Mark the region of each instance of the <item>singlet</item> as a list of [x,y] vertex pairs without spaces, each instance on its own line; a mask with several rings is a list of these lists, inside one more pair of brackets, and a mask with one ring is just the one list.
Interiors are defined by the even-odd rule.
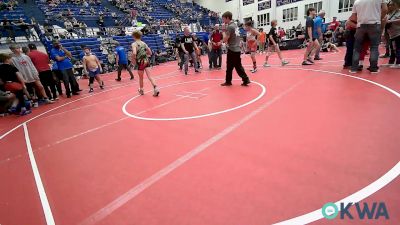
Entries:
[[256,42],[257,38],[257,36],[253,34],[252,35],[252,30],[250,31],[248,31],[246,36],[248,37],[246,39],[248,43],[251,42],[253,43]]
[[147,51],[147,45],[143,42],[136,42],[137,49],[136,56],[138,62],[142,61],[146,61],[148,60]]

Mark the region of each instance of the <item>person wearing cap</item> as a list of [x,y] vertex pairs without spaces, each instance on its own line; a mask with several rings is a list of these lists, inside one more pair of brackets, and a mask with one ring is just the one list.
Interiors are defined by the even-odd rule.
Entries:
[[79,95],[79,90],[80,92],[79,86],[75,78],[73,71],[73,65],[71,61],[72,56],[71,52],[70,52],[61,45],[59,41],[55,40],[54,42],[53,40],[53,47],[50,52],[51,58],[52,59],[57,62],[57,66],[63,76],[63,82],[65,87],[67,98],[71,98],[71,93],[74,95]]
[[26,88],[34,101],[35,105],[37,105],[35,96],[35,90],[37,90],[39,95],[41,96],[46,103],[53,103],[53,101],[49,100],[47,95],[41,82],[40,83],[39,74],[37,70],[33,64],[29,56],[23,54],[21,48],[13,43],[9,48],[13,52],[11,62],[18,70],[22,75],[25,81]]
[[38,51],[36,45],[32,43],[28,45],[29,51],[28,55],[31,59],[32,62],[39,73],[39,77],[41,82],[44,87],[46,93],[50,100],[58,100],[56,88],[56,83],[53,77],[53,75],[51,69],[49,65],[50,64],[50,60],[47,54],[42,52]]
[[340,22],[338,20],[337,22],[337,17],[333,17],[333,21],[330,23],[329,28],[331,30],[334,32],[336,32],[340,26]]

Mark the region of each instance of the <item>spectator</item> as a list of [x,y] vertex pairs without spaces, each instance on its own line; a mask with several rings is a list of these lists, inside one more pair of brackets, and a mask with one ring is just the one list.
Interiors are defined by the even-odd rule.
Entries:
[[279,38],[280,40],[284,40],[286,36],[286,33],[284,29],[282,28],[280,28],[278,29],[279,33]]
[[[30,29],[31,24],[25,22],[23,18],[21,18],[14,24],[17,25],[19,29],[23,31],[26,39],[28,40],[26,41],[30,41],[30,37],[32,36]],[[34,37],[36,37],[35,35]]]
[[9,20],[8,19],[6,15],[4,15],[4,19],[2,20],[1,25],[3,28],[8,34],[8,38],[9,38],[15,42],[15,36],[12,22]]
[[99,17],[97,21],[97,23],[100,28],[100,29],[104,28],[105,24],[104,23],[104,17],[101,15],[99,15]]
[[39,77],[41,82],[44,87],[46,93],[50,100],[58,100],[56,89],[56,85],[55,81],[53,77],[53,74],[49,65],[50,64],[50,60],[47,54],[44,53],[37,50],[37,48],[35,44],[29,44],[28,46],[30,51],[28,55],[31,59],[32,62],[39,73]]
[[342,45],[346,42],[345,37],[345,35],[343,27],[339,27],[337,31],[333,34],[333,37],[335,37],[333,41],[333,43],[337,44],[337,46],[344,46]]
[[259,47],[259,51],[260,53],[264,53],[265,49],[266,41],[266,34],[263,29],[264,28],[260,28],[259,31],[260,34],[258,38]]
[[[42,85],[38,76],[38,72],[34,66],[31,60],[27,55],[23,54],[20,47],[14,44],[13,44],[9,47],[12,52],[13,52],[12,59],[12,63],[18,70],[22,75],[24,79],[25,85],[30,95],[35,100],[39,97],[38,94],[41,96],[46,103],[54,103],[48,99],[48,97],[45,92],[43,85]],[[35,95],[35,89],[40,93],[36,93],[36,98]]]
[[338,29],[340,27],[340,23],[341,22],[337,21],[337,17],[333,17],[333,21],[330,23],[329,28],[331,30],[335,33]]
[[382,31],[381,20],[386,16],[387,10],[387,6],[384,0],[359,0],[354,3],[353,10],[353,15],[357,16],[357,28],[355,36],[355,43],[354,50],[352,67],[350,71],[352,73],[356,73],[359,66],[360,52],[362,48],[362,45],[366,37],[368,37],[371,43],[370,50],[370,67],[369,69],[371,73],[378,73],[379,69],[378,64],[379,52],[378,47],[379,49],[380,38]]
[[[325,15],[325,11],[323,10],[321,10],[318,15],[314,20],[314,29],[313,38],[318,40],[319,44],[319,46],[321,46],[323,42],[323,22]],[[321,56],[320,58],[320,53],[321,47],[320,47],[316,49],[315,54],[314,60],[322,60]]]
[[26,55],[28,55],[30,51],[28,47],[24,46],[23,48],[22,46],[22,52]]
[[[394,0],[392,1],[393,7],[393,12],[388,15],[387,18],[387,25],[386,25],[388,33],[390,38],[390,42],[395,43],[396,49],[396,51],[391,53],[391,58],[393,61],[394,65],[390,66],[390,68],[399,69],[400,67],[400,1],[398,0]],[[393,45],[392,43],[392,47],[393,49]],[[396,59],[395,63],[394,59]]]
[[73,25],[71,21],[70,20],[67,20],[64,22],[64,26],[68,33],[69,32],[71,36],[72,38],[73,36]]
[[[383,34],[385,45],[385,50],[386,50],[385,54],[381,55],[380,58],[388,58],[391,56],[392,56],[389,61],[389,64],[393,64],[394,62],[395,56],[394,49],[394,43],[390,41],[390,38],[388,32],[388,25],[386,25],[384,29],[384,36]],[[388,12],[386,18],[386,23],[389,18],[387,17],[392,14],[394,10],[394,5],[392,1],[389,1],[387,5],[388,9]],[[393,51],[393,55],[392,53]]]
[[65,87],[67,98],[71,98],[71,93],[74,95],[79,95],[79,91],[81,91],[77,82],[74,76],[73,69],[73,65],[71,62],[72,54],[61,45],[59,41],[55,40],[57,41],[53,41],[53,47],[50,52],[52,60],[56,61],[57,63],[58,70],[61,72],[63,81]]
[[[18,69],[12,66],[11,55],[2,53],[0,55],[0,71],[2,71],[0,74],[0,90],[7,93],[7,91],[14,94],[16,96],[17,102],[14,103],[14,107],[13,111],[20,112],[20,115],[25,115],[31,112],[25,107],[24,89],[26,89],[23,77],[19,72]],[[9,95],[7,99],[9,99]]]
[[212,66],[217,69],[221,69],[222,63],[222,42],[223,36],[221,31],[220,33],[220,29],[219,25],[215,25],[213,33],[211,35],[210,39],[212,46],[212,59],[213,65],[209,65],[211,70]]
[[[17,103],[16,98],[16,97],[13,93],[4,91],[0,89],[0,117],[5,115],[8,112],[11,107],[16,108]],[[0,78],[0,87],[3,83]]]

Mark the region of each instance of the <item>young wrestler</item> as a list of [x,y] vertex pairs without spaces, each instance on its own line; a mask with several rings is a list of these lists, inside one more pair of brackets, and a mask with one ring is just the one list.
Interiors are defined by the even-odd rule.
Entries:
[[98,82],[101,89],[104,89],[104,83],[101,79],[99,75],[103,71],[100,62],[96,56],[92,54],[91,55],[91,51],[89,47],[84,47],[84,51],[85,55],[83,58],[83,63],[84,73],[89,75],[89,84],[90,88],[89,93],[93,92],[93,88],[94,78]]
[[261,35],[260,34],[257,30],[253,28],[253,21],[247,21],[244,26],[244,28],[247,32],[247,39],[246,37],[248,51],[250,52],[252,61],[253,63],[253,69],[249,71],[252,73],[253,73],[257,72],[257,68],[256,57],[255,57],[257,50],[257,36]]
[[280,60],[281,60],[281,65],[284,66],[288,64],[289,62],[283,59],[282,54],[279,47],[278,40],[279,40],[278,33],[276,28],[277,24],[277,20],[273,20],[272,22],[271,20],[271,26],[272,26],[268,35],[269,37],[269,47],[268,47],[264,65],[264,67],[269,67],[268,60],[270,55],[273,54],[273,51],[276,51]]
[[314,8],[310,8],[307,10],[306,29],[306,34],[307,46],[306,51],[304,55],[304,59],[302,65],[313,65],[314,63],[311,59],[317,49],[319,49],[319,43],[317,39],[313,38],[314,26],[314,22],[313,20],[316,14],[316,10]]
[[330,31],[329,31],[325,34],[324,35],[323,40],[321,48],[322,51],[325,52],[332,51],[330,52],[336,51],[334,52],[339,52],[339,51],[338,47],[334,44],[333,43],[333,33]]
[[132,34],[135,41],[132,45],[132,64],[135,65],[137,64],[138,68],[138,74],[140,79],[139,82],[140,87],[138,91],[140,95],[144,95],[143,84],[143,76],[145,71],[147,73],[146,74],[154,89],[153,94],[155,97],[159,96],[160,91],[154,81],[151,77],[149,66],[149,60],[148,55],[151,55],[152,53],[151,49],[148,47],[146,43],[141,40],[143,34],[139,31],[134,31]]
[[193,33],[193,39],[197,46],[197,49],[195,50],[197,58],[198,66],[198,68],[203,68],[201,56],[202,54],[202,48],[204,44],[204,43],[201,39],[197,37],[195,33]]

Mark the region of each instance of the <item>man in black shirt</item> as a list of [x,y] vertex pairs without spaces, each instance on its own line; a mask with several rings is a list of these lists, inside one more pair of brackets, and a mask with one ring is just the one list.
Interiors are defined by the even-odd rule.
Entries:
[[307,42],[307,46],[306,51],[304,55],[304,59],[302,65],[312,65],[315,63],[311,60],[311,56],[315,54],[315,50],[319,49],[319,43],[317,39],[313,38],[314,28],[314,20],[313,20],[316,14],[316,10],[313,8],[309,8],[307,11],[306,27],[305,38]]
[[195,50],[199,49],[198,48],[196,44],[192,35],[191,35],[188,27],[187,26],[184,30],[184,35],[181,39],[181,46],[185,55],[184,54],[185,70],[185,75],[187,75],[188,71],[189,56],[193,61],[195,70],[195,72],[200,72],[198,66],[196,54]]
[[178,33],[175,39],[175,44],[174,49],[175,47],[175,53],[178,60],[178,64],[181,71],[182,70],[184,62],[184,57],[185,55],[181,46],[181,38]]

